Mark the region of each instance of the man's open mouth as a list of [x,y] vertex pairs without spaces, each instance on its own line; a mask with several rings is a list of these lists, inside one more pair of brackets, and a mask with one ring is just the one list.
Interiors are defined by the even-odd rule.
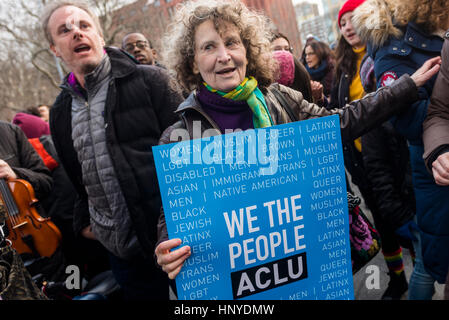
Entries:
[[91,48],[90,46],[85,44],[82,44],[78,46],[73,50],[77,53],[80,53],[89,51]]

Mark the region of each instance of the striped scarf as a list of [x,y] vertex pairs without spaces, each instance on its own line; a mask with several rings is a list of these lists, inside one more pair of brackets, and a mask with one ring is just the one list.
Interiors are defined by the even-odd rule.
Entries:
[[210,91],[216,93],[223,97],[236,101],[246,101],[253,113],[253,120],[254,128],[262,128],[269,127],[273,125],[273,121],[267,107],[263,94],[257,86],[257,80],[253,77],[248,77],[250,78],[245,78],[243,82],[233,90],[229,92],[222,92],[212,88],[206,83],[203,85]]

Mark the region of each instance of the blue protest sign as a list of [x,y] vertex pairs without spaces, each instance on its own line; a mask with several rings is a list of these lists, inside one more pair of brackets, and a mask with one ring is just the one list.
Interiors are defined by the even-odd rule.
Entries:
[[191,245],[192,255],[186,261],[176,280],[179,300],[198,299],[354,299],[352,276],[345,174],[338,115],[266,128],[245,131],[153,147],[154,155],[169,238],[180,238],[184,245]]

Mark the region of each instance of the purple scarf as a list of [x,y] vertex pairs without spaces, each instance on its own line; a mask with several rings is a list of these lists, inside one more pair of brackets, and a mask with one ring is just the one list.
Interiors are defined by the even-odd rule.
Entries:
[[76,93],[81,96],[84,96],[80,90],[81,87],[78,82],[73,72],[72,72],[68,75],[67,80],[67,82],[69,85],[74,91]]
[[215,93],[211,92],[201,84],[197,92],[197,97],[200,102],[203,109],[218,125],[222,133],[225,133],[225,129],[238,129],[245,130],[254,128],[253,119],[253,114],[246,101],[234,101],[230,99],[224,98]]

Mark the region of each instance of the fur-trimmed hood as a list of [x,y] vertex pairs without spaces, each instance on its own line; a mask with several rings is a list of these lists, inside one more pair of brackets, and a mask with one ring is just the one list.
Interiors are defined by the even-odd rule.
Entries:
[[[396,0],[366,0],[363,4],[358,7],[353,13],[352,21],[355,29],[360,38],[365,42],[370,42],[375,46],[382,46],[389,37],[398,37],[402,36],[402,32],[396,25],[397,22],[395,18],[397,10],[403,9],[404,3],[406,1]],[[400,21],[405,24],[409,21]]]

